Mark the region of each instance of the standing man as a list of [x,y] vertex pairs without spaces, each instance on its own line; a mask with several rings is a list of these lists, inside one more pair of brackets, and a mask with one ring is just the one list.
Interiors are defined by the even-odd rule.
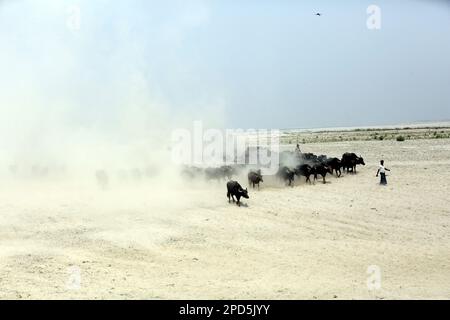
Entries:
[[376,176],[377,178],[380,173],[380,185],[387,185],[386,175],[385,173],[386,171],[390,171],[390,169],[384,167],[384,160],[381,160],[380,163]]

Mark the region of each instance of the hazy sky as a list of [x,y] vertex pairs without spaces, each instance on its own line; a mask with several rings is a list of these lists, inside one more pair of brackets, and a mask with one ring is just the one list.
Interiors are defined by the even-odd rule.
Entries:
[[[21,126],[31,125],[37,119],[44,121],[53,118],[72,126],[94,126],[114,130],[114,125],[133,114],[143,114],[141,126],[149,125],[164,114],[164,118],[193,117],[201,120],[202,116],[226,127],[262,128],[317,127],[402,123],[412,121],[450,119],[450,4],[445,1],[408,0],[364,1],[133,1],[105,0],[64,1],[42,0],[0,0],[0,116],[12,126],[11,119],[19,121]],[[381,8],[381,30],[369,30],[366,25],[367,7],[373,3]]]

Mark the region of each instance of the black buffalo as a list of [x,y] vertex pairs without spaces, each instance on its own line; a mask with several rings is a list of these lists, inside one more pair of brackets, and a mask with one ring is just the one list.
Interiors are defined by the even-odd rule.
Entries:
[[220,168],[207,168],[204,170],[205,178],[208,180],[217,180],[219,181],[223,179],[223,174]]
[[250,186],[251,184],[254,189],[256,184],[259,190],[260,182],[263,182],[263,180],[260,169],[259,169],[255,171],[251,170],[248,174],[248,181]]
[[181,172],[181,176],[184,178],[189,179],[193,179],[201,175],[203,172],[201,168],[195,167],[186,166],[182,168]]
[[340,159],[333,157],[335,158],[327,158],[323,163],[328,166],[331,170],[330,174],[331,173],[332,175],[334,170],[336,172],[336,176],[339,177],[341,176],[341,169],[342,165],[341,160],[338,160]]
[[326,162],[328,158],[326,155],[319,155],[317,158],[318,161],[322,163],[326,163]]
[[318,156],[312,153],[302,153],[301,155],[303,162],[314,162],[318,161]]
[[232,176],[235,174],[235,170],[232,166],[224,165],[220,167],[210,168],[212,167],[204,169],[205,178],[208,180],[216,180],[220,181],[225,180],[231,180]]
[[234,203],[235,201],[234,197],[236,197],[236,203],[239,207],[240,205],[240,198],[243,197],[247,199],[249,198],[247,189],[244,190],[241,186],[237,181],[231,181],[227,182],[227,197],[230,203],[232,199]]
[[341,160],[342,167],[345,173],[345,169],[347,172],[347,174],[350,170],[352,173],[356,173],[356,165],[361,164],[361,165],[365,165],[365,163],[362,157],[360,155],[359,157],[354,153],[344,153]]
[[317,180],[317,176],[320,175],[322,176],[323,181],[324,185],[326,182],[325,178],[327,173],[333,174],[332,173],[333,171],[328,166],[321,163],[317,163],[312,166],[312,172],[314,176],[314,181]]
[[302,176],[306,177],[306,182],[310,182],[311,184],[310,176],[314,174],[313,167],[308,164],[304,164],[297,166],[294,171],[296,175],[300,178]]
[[285,166],[281,167],[280,167],[277,172],[276,175],[278,178],[286,183],[290,186],[292,185],[292,182],[294,179],[295,172],[287,167]]
[[224,165],[219,168],[219,169],[221,173],[222,177],[227,178],[225,179],[231,180],[232,176],[236,174],[235,170],[232,166],[226,165]]

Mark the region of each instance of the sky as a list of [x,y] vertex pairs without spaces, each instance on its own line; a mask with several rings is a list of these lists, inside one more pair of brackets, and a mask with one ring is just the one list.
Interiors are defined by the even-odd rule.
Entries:
[[[149,127],[162,129],[188,123],[192,120],[203,120],[212,126],[231,128],[301,128],[376,125],[450,119],[450,4],[446,1],[407,0],[363,1],[255,1],[213,0],[209,1],[71,0],[0,0],[0,135],[16,134],[18,139],[28,139],[44,132],[54,136],[60,130],[76,130],[79,136],[85,131],[116,132],[118,136],[141,136]],[[380,29],[369,29],[367,7],[374,4],[380,8]]]

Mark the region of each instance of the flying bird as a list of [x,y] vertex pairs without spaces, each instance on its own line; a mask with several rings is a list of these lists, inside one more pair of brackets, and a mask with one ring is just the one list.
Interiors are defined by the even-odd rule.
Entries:
[[321,13],[316,13],[316,16],[321,16]]

